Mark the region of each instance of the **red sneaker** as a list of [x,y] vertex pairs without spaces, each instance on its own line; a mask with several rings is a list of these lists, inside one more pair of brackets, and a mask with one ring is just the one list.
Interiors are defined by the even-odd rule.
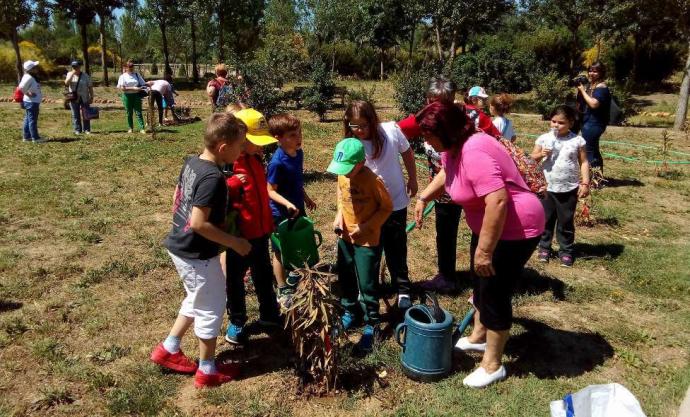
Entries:
[[151,361],[161,366],[181,373],[192,374],[196,372],[198,367],[197,364],[185,356],[181,350],[174,354],[169,352],[164,348],[162,343],[159,343],[152,352],[150,357]]
[[219,371],[218,373],[212,374],[207,374],[201,371],[202,370],[197,370],[194,379],[194,384],[196,388],[206,388],[219,386],[225,383],[229,382],[235,378],[231,375],[227,375]]

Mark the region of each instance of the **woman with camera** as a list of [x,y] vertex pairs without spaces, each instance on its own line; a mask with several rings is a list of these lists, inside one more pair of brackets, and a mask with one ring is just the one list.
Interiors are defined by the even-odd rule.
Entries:
[[75,135],[80,135],[81,133],[90,134],[91,132],[90,120],[82,115],[82,110],[88,110],[89,105],[93,102],[93,86],[89,75],[81,71],[81,62],[74,60],[71,64],[72,69],[67,75],[64,83],[67,88],[66,99],[68,100],[72,116],[72,122]]
[[606,129],[610,117],[611,95],[609,89],[604,82],[606,74],[604,65],[597,61],[588,68],[587,82],[577,79],[578,101],[578,109],[582,115],[582,121],[581,134],[586,143],[585,147],[589,163],[592,168],[599,168],[603,176],[603,158],[601,154],[599,144],[600,138]]

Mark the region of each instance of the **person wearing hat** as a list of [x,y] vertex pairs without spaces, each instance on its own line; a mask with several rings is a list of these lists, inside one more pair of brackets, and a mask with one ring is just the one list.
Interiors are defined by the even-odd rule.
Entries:
[[259,305],[259,324],[267,326],[281,326],[279,310],[273,286],[273,275],[268,243],[274,226],[269,200],[265,168],[262,162],[262,146],[277,143],[277,139],[270,135],[264,115],[251,108],[238,111],[233,115],[247,126],[247,140],[244,150],[233,166],[233,175],[226,180],[229,194],[229,218],[234,218],[236,223],[230,226],[235,226],[241,236],[250,242],[252,248],[248,256],[242,256],[229,248],[226,253],[227,299],[227,308],[229,323],[225,338],[229,343],[240,344],[247,340],[245,326],[248,318],[246,309],[244,275],[250,267]]
[[380,243],[381,229],[393,210],[393,203],[382,179],[365,165],[365,147],[358,138],[345,138],[337,144],[334,152],[333,159],[327,169],[331,173],[338,175],[337,192],[337,212],[333,224],[334,231],[339,236],[337,261],[338,277],[341,289],[341,303],[345,311],[342,320],[343,330],[349,330],[362,320],[365,324],[357,348],[363,353],[371,352],[377,336],[380,319],[379,312],[379,296],[377,288],[382,251]]
[[25,112],[25,116],[23,126],[23,141],[37,143],[43,142],[38,133],[38,123],[39,109],[42,98],[41,86],[36,77],[39,62],[28,60],[23,63],[24,74],[18,86],[24,95],[22,103]]
[[501,136],[501,132],[494,126],[491,118],[482,111],[486,104],[486,101],[489,97],[484,88],[479,86],[473,86],[467,93],[465,97],[465,112],[469,118],[473,121],[476,127],[486,133],[493,137],[498,138]]
[[82,109],[87,109],[89,105],[93,102],[93,85],[89,75],[81,71],[81,63],[76,60],[71,62],[71,66],[72,70],[68,72],[64,84],[68,89],[69,101],[72,117],[72,122],[74,130],[74,134],[78,135],[82,133],[91,134],[90,120],[82,116]]

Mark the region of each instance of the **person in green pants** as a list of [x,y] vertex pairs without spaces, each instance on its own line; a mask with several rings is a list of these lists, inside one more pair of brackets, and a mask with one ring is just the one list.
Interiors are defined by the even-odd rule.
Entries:
[[117,88],[123,92],[122,99],[126,110],[128,127],[128,133],[133,132],[133,113],[136,113],[137,119],[140,129],[140,133],[145,134],[145,126],[142,113],[142,101],[141,92],[145,90],[146,83],[142,76],[138,73],[134,71],[134,63],[128,59],[124,72],[120,76],[118,80]]
[[382,249],[380,245],[381,229],[393,210],[393,204],[382,179],[365,166],[365,146],[356,138],[347,138],[337,144],[332,161],[327,170],[338,175],[337,200],[338,210],[333,224],[334,230],[340,237],[338,243],[338,278],[342,292],[341,303],[346,312],[341,319],[344,330],[352,328],[360,318],[364,319],[364,325],[357,347],[363,354],[372,351],[376,337],[380,320],[379,311],[378,275],[380,265]]

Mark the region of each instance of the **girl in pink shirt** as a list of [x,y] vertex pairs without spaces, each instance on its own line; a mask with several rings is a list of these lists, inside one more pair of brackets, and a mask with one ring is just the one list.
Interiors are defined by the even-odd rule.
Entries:
[[485,352],[480,366],[462,381],[466,386],[481,388],[505,378],[506,372],[501,360],[512,322],[511,300],[514,282],[521,274],[525,264],[534,251],[544,228],[544,211],[538,198],[530,192],[508,152],[496,139],[476,129],[471,120],[458,107],[445,103],[435,102],[428,105],[417,114],[416,118],[426,142],[438,152],[443,152],[442,160],[443,168],[420,195],[415,208],[415,219],[421,228],[422,214],[426,204],[445,190],[456,204],[462,205],[465,210],[467,223],[472,232],[470,266],[473,277],[473,302],[477,310],[472,334],[459,340],[455,348]]

